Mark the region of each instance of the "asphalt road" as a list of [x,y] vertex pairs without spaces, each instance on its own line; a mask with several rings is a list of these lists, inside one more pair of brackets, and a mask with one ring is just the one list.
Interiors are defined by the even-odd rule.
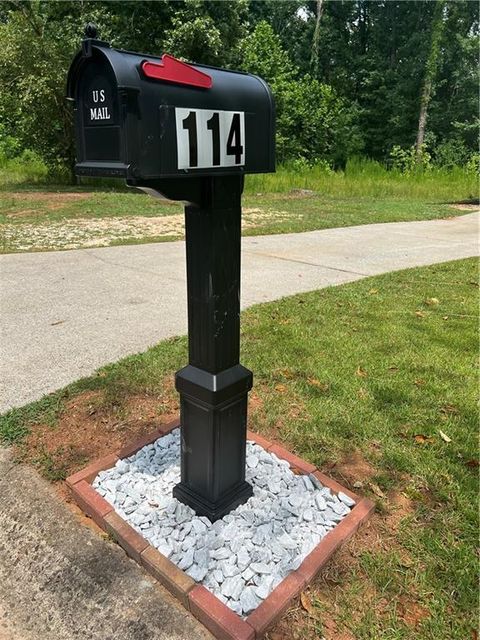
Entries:
[[[46,253],[16,254],[0,256],[0,365],[1,371],[0,412],[30,402],[79,378],[91,374],[99,367],[129,354],[139,352],[165,338],[187,333],[184,242],[175,242]],[[369,225],[283,235],[248,237],[243,240],[242,289],[242,307],[390,271],[478,255],[478,212],[450,219]]]

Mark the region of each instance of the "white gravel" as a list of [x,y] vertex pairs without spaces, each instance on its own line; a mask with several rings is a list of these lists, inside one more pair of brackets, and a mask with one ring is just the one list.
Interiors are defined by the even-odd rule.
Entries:
[[205,517],[197,517],[192,509],[172,497],[172,489],[180,480],[180,433],[179,429],[144,447],[130,458],[118,461],[115,467],[99,473],[92,486],[115,508],[116,512],[163,554],[198,582],[202,584],[239,615],[245,616],[255,609],[290,572],[296,569],[320,540],[344,518],[356,503],[341,491],[337,496],[321,484],[315,476],[295,475],[287,462],[252,442],[247,442],[246,478],[253,486],[253,496],[244,504],[213,524]]

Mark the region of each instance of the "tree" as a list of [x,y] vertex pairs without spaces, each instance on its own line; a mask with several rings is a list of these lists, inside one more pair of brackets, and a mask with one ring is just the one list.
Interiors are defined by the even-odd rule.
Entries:
[[[74,155],[71,110],[65,99],[65,86],[67,70],[78,45],[85,22],[82,18],[80,3],[43,3],[38,1],[32,2],[20,2],[10,3],[6,21],[0,24],[0,120],[7,135],[12,135],[17,139],[21,148],[34,150],[52,167],[73,166]],[[77,12],[78,20],[64,20],[62,13],[66,10]],[[102,21],[102,12],[97,9],[93,15],[98,21]],[[106,23],[108,17],[103,13]]]
[[226,0],[219,2],[212,0],[186,0],[172,18],[172,27],[166,34],[164,46],[167,51],[188,61],[231,68],[238,64],[240,43],[247,33],[245,22],[248,6],[245,0]]
[[[162,24],[162,20],[154,20],[152,11],[159,12],[165,18],[167,3],[120,3],[63,1],[54,3],[37,0],[30,2],[19,0],[2,5],[0,15],[0,120],[3,135],[16,139],[20,149],[31,149],[38,153],[54,173],[60,173],[69,169],[73,178],[74,153],[72,111],[65,97],[66,77],[72,58],[79,48],[86,22],[92,21],[98,24],[100,36],[114,45],[126,46],[131,43],[135,46],[135,41],[129,40],[143,26],[135,12],[126,13],[127,5],[134,10],[143,5],[151,24]],[[149,35],[158,38],[162,35],[157,26],[157,32],[150,26]],[[140,42],[141,48],[148,43]]]
[[430,136],[435,135],[435,146],[456,146],[457,150],[458,164],[461,164],[461,157],[470,154],[478,148],[478,134],[479,130],[478,103],[479,70],[478,65],[479,35],[479,12],[478,5],[467,0],[458,0],[448,5],[448,12],[445,19],[442,52],[437,73],[436,88],[429,107],[428,118]]
[[106,0],[18,0],[0,3],[0,128],[3,143],[7,139],[10,153],[32,148],[51,168],[73,166],[72,112],[65,100],[65,79],[70,62],[82,39],[84,23],[91,20],[98,23],[100,37],[118,47],[158,55],[166,51],[194,62],[244,69],[264,77],[272,85],[277,104],[278,157],[281,161],[299,157],[327,159],[331,164],[343,164],[346,155],[362,149],[366,155],[381,160],[388,158],[393,147],[427,146],[431,156],[444,164],[464,162],[478,146],[478,53],[479,5],[468,0],[266,0],[156,0],[125,0],[117,3]]
[[316,13],[316,20],[315,27],[312,44],[311,65],[314,76],[317,77],[319,70],[319,59],[320,37],[320,24],[323,11],[323,0],[317,0]]
[[434,85],[439,61],[440,49],[440,45],[444,28],[444,19],[446,7],[446,0],[436,0],[436,4],[432,22],[431,39],[430,49],[425,68],[425,73],[421,95],[420,104],[420,109],[416,142],[416,153],[418,162],[422,155],[425,136],[425,131],[429,104],[434,90]]
[[292,63],[279,38],[270,25],[263,21],[258,23],[254,31],[244,42],[242,48],[242,67],[245,71],[259,75],[268,81],[275,98],[277,122],[277,156],[280,161],[295,158],[302,158],[310,162],[322,159],[333,165],[345,163],[349,153],[359,153],[362,145],[356,122],[357,116],[356,108],[346,99],[341,98],[333,88],[307,75],[301,78],[298,70]]

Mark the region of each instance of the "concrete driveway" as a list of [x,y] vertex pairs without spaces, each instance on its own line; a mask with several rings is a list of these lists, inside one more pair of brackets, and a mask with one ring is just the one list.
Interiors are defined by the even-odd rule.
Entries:
[[[46,253],[5,255],[0,257],[0,281],[1,331],[0,362],[3,387],[0,392],[0,412],[25,404],[93,372],[99,367],[127,355],[142,351],[166,337],[187,333],[184,242],[175,242]],[[369,225],[292,234],[244,238],[243,243],[242,307],[390,271],[478,255],[478,212],[450,219]]]

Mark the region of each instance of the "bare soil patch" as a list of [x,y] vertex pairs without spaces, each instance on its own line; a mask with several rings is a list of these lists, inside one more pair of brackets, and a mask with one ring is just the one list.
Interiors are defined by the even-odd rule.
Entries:
[[354,490],[358,490],[367,486],[369,482],[376,472],[375,468],[364,458],[360,452],[356,451],[351,451],[340,463],[334,463],[328,468],[327,473],[333,477],[339,482]]
[[[131,240],[145,240],[158,238],[181,239],[184,234],[184,214],[151,217],[147,216],[124,216],[101,218],[73,218],[66,220],[34,224],[30,223],[20,224],[3,224],[1,230],[1,242],[9,251],[36,251],[58,249],[63,250],[106,246]],[[243,209],[242,224],[244,228],[256,227],[268,224],[273,219],[288,217],[287,212],[252,208]],[[16,213],[19,217],[37,213],[32,209],[26,209]],[[51,194],[61,195],[88,197],[88,194]]]
[[173,382],[165,381],[166,392],[162,397],[145,395],[129,396],[123,404],[110,404],[101,391],[83,392],[67,403],[54,427],[40,424],[34,426],[27,438],[14,450],[17,460],[30,463],[49,479],[56,482],[81,469],[94,460],[109,454],[142,436],[149,433],[178,415],[178,403],[173,393],[169,393],[169,386],[173,390]]
[[451,207],[452,208],[463,211],[468,211],[472,212],[480,210],[480,205],[475,203],[469,204],[464,203],[460,203],[458,204],[450,205]]
[[[89,199],[92,194],[80,192],[7,192],[2,194],[16,203],[36,203],[41,202],[48,210],[52,211],[61,209],[64,205],[74,201],[80,201]],[[38,209],[29,208],[18,211],[10,212],[9,216],[16,218],[38,213]]]
[[5,192],[7,196],[17,201],[40,201],[55,204],[59,204],[66,203],[72,200],[81,200],[88,199],[93,194],[86,192],[59,192],[23,191],[18,192]]

